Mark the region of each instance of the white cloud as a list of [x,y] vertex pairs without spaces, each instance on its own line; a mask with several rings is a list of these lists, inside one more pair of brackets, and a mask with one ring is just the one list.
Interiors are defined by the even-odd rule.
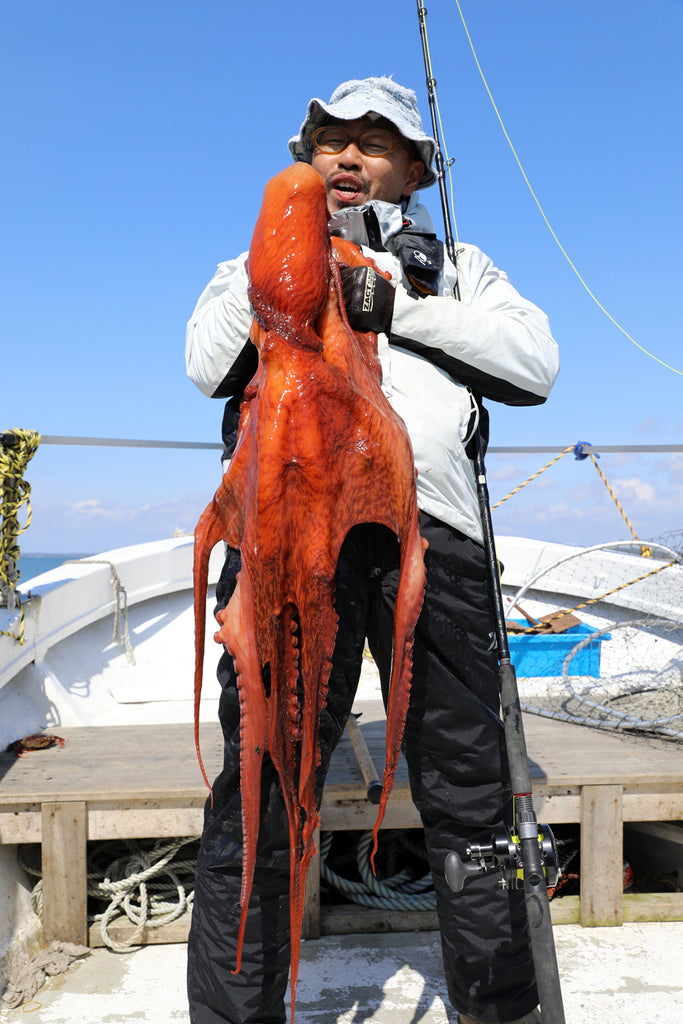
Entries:
[[494,464],[491,460],[487,468],[487,473],[489,481],[496,480],[504,481],[509,480],[523,480],[524,476],[519,467],[514,464],[502,464],[498,463]]
[[630,478],[615,480],[612,485],[613,489],[618,497],[625,494],[629,498],[636,501],[644,503],[651,503],[656,501],[659,496],[657,490],[652,484],[634,477]]
[[192,532],[207,503],[207,496],[185,495],[151,502],[102,501],[94,498],[81,499],[75,502],[61,501],[44,502],[37,500],[33,507],[33,522],[23,538],[22,547],[24,551],[95,552],[173,536],[174,531]]
[[101,509],[101,503],[94,499],[90,499],[76,502],[73,507],[73,512],[78,513],[95,512]]

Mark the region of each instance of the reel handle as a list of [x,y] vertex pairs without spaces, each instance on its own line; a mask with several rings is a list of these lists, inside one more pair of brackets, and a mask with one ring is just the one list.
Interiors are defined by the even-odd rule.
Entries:
[[465,860],[458,854],[454,851],[450,851],[446,857],[444,867],[446,883],[453,892],[460,893],[471,876],[491,873],[488,869],[482,866],[477,862],[471,859]]

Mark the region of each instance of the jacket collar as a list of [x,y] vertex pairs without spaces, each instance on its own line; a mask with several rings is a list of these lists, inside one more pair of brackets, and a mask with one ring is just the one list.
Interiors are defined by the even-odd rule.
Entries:
[[378,227],[383,247],[393,252],[391,240],[401,231],[409,227],[414,233],[427,234],[434,234],[434,227],[426,208],[417,200],[416,193],[412,194],[406,203],[394,204],[373,199],[363,206],[346,208],[333,214],[329,223],[331,234],[345,238],[359,245],[374,247],[368,235],[368,217],[363,215],[367,212]]

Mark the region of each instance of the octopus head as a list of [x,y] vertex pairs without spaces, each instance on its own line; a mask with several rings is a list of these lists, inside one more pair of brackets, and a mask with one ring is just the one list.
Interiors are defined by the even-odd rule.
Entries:
[[266,330],[287,328],[287,333],[294,337],[314,324],[327,297],[330,272],[329,267],[330,244],[326,192],[322,178],[309,164],[298,162],[283,170],[266,184],[261,209],[254,231],[248,257],[248,268],[250,280],[249,296],[258,321]]

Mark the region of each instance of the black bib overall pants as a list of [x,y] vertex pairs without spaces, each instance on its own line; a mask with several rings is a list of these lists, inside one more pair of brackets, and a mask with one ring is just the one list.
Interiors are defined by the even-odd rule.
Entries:
[[[444,861],[449,850],[464,852],[468,843],[490,839],[491,831],[511,823],[511,801],[499,704],[497,666],[483,549],[475,542],[423,512],[419,528],[428,542],[426,598],[416,630],[411,698],[403,746],[409,769],[412,797],[422,817],[428,856],[435,886],[448,997],[456,1009],[484,1022],[511,1021],[529,1012],[537,1003],[523,892],[501,890],[498,875],[474,878],[457,896],[444,883]],[[224,735],[224,768],[215,782],[213,808],[207,804],[198,864],[187,965],[191,1024],[283,1024],[289,963],[289,842],[286,816],[276,771],[267,757],[264,764],[259,847],[240,973],[235,975],[241,876],[241,820],[239,778],[239,702],[232,660],[224,651],[218,673],[222,689],[218,711]],[[343,545],[337,571],[335,603],[339,624],[327,706],[321,718],[320,739],[322,758],[318,779],[319,799],[331,753],[343,730],[354,700],[366,637],[380,674],[385,699],[391,664],[393,608],[398,582],[398,543],[392,532],[370,523],[353,529]],[[229,551],[217,593],[219,607],[229,600],[240,564],[239,552]]]

